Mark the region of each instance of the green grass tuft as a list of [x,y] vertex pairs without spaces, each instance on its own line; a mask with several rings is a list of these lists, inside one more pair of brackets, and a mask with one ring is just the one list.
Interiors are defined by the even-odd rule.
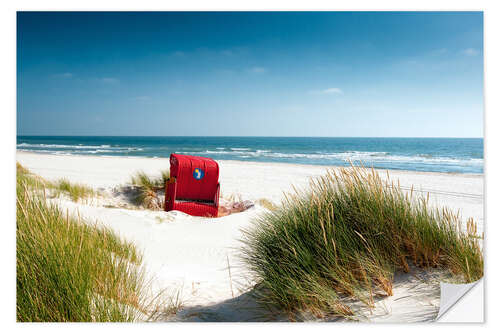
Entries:
[[92,188],[82,184],[76,184],[64,179],[53,182],[48,181],[37,175],[30,172],[28,169],[23,167],[20,163],[16,162],[17,180],[29,187],[41,191],[50,190],[54,196],[59,196],[64,193],[69,196],[71,200],[76,202],[98,195]]
[[16,232],[17,240],[16,281],[17,299],[16,304],[18,321],[54,321],[58,322],[93,321],[135,321],[146,311],[144,304],[144,273],[140,267],[142,259],[140,254],[133,245],[120,239],[110,230],[89,225],[65,214],[58,206],[47,203],[44,197],[45,190],[43,182],[38,182],[26,169],[17,167],[17,202],[16,206],[17,224]]
[[26,168],[22,166],[19,162],[16,162],[17,183],[21,182],[27,186],[39,190],[52,189],[55,187],[51,182],[47,181],[41,177],[32,173]]
[[85,185],[72,183],[65,179],[62,179],[52,184],[54,188],[59,195],[63,193],[69,196],[71,200],[77,202],[86,199],[90,197],[96,196],[96,192],[91,188]]
[[137,172],[134,176],[131,177],[131,183],[137,187],[138,192],[133,201],[138,205],[145,207],[145,208],[157,210],[162,209],[163,204],[163,200],[158,194],[158,192],[165,191],[165,185],[169,178],[169,170],[165,170],[160,172],[160,176],[155,178],[148,176],[145,172],[141,171]]
[[320,317],[331,314],[353,319],[357,313],[343,300],[348,299],[362,302],[368,307],[374,307],[374,295],[392,295],[393,277],[396,271],[409,272],[413,267],[446,269],[455,277],[464,282],[474,281],[483,276],[483,258],[475,223],[469,218],[466,230],[460,230],[460,217],[449,210],[429,207],[428,198],[414,196],[413,191],[406,193],[397,186],[384,182],[374,170],[352,167],[333,171],[313,181],[310,190],[288,195],[281,206],[262,215],[252,228],[245,230],[242,258],[258,282],[256,290],[261,303],[293,313],[305,311]]
[[138,171],[135,175],[131,177],[131,183],[134,185],[143,187],[151,190],[155,190],[164,189],[166,183],[169,179],[169,170],[164,170],[160,172],[160,176],[155,178],[149,176],[143,171]]
[[18,175],[25,175],[30,173],[28,169],[24,168],[19,162],[16,162],[16,171]]

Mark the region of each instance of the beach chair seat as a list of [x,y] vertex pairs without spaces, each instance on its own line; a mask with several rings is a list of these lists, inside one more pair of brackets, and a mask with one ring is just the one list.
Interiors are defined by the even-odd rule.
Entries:
[[166,185],[165,198],[165,211],[178,210],[193,216],[218,217],[220,185],[218,181],[219,173],[219,168],[217,162],[209,158],[195,156],[176,154],[170,154],[170,178]]

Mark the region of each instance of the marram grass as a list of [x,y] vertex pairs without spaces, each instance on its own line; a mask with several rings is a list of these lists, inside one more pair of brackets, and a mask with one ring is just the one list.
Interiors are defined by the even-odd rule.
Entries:
[[374,307],[374,295],[392,295],[393,276],[396,271],[408,272],[413,268],[437,268],[448,270],[458,281],[469,282],[479,279],[483,274],[483,258],[475,223],[469,218],[466,230],[460,230],[460,217],[449,210],[429,207],[428,198],[415,196],[413,191],[405,192],[398,186],[384,182],[376,171],[357,167],[351,167],[329,172],[311,183],[311,187],[308,191],[287,195],[282,205],[277,209],[264,213],[253,226],[244,232],[244,247],[242,258],[258,282],[256,290],[260,301],[264,304],[287,311],[292,315],[304,311],[312,313],[317,316],[335,315],[354,319],[357,313],[342,300],[348,299],[361,302],[368,307]]
[[96,192],[91,188],[85,185],[81,184],[72,183],[65,179],[62,179],[52,184],[52,186],[55,190],[58,195],[63,193],[69,196],[71,200],[76,202],[86,199],[90,197],[96,196]]
[[160,176],[155,178],[149,176],[143,171],[138,171],[135,175],[131,177],[131,183],[134,185],[141,186],[152,190],[157,189],[164,189],[165,185],[169,178],[169,170],[164,170],[160,172]]
[[16,166],[18,182],[21,179],[26,186],[39,190],[49,190],[53,195],[58,196],[62,194],[66,195],[73,201],[77,202],[98,195],[91,187],[82,184],[72,183],[66,179],[62,179],[57,181],[48,181],[39,176],[34,174],[17,162]]
[[144,171],[140,171],[131,177],[131,183],[137,187],[138,192],[134,199],[135,203],[148,209],[159,210],[163,208],[163,202],[162,198],[158,194],[159,191],[165,191],[165,185],[169,178],[169,170],[165,170],[160,172],[160,176],[155,178],[148,176]]
[[141,255],[132,244],[122,240],[109,230],[86,224],[70,216],[55,205],[48,204],[44,197],[45,190],[43,180],[31,174],[25,169],[18,165],[17,184],[17,202],[16,207],[17,223],[16,234],[17,238],[16,283],[17,297],[16,305],[18,321],[55,321],[59,322],[96,321],[134,321],[146,313],[144,273],[140,267]]

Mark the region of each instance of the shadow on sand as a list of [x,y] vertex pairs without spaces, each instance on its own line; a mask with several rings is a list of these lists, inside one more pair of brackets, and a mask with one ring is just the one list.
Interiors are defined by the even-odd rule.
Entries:
[[[375,308],[370,309],[359,302],[345,301],[357,314],[356,321],[367,322],[409,323],[434,321],[438,313],[440,300],[440,289],[439,282],[443,276],[442,272],[437,272],[417,270],[410,273],[397,273],[394,278],[393,287],[394,296],[375,297]],[[210,305],[185,307],[172,317],[159,319],[161,320],[181,322],[286,322],[291,320],[288,314],[262,306],[257,302],[255,290],[253,289],[236,297]],[[295,321],[303,321],[340,322],[349,320],[333,316],[320,319],[304,314],[295,317]]]

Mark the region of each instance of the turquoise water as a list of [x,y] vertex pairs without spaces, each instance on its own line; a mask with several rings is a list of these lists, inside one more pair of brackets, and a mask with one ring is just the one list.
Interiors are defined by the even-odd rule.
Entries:
[[168,157],[172,152],[203,156],[221,160],[231,160],[345,166],[351,161],[355,163],[361,162],[366,166],[390,169],[468,173],[483,173],[483,138],[318,138],[296,137],[124,137],[44,136],[17,136],[17,147],[18,151],[25,151],[63,155],[123,156],[158,157]]

